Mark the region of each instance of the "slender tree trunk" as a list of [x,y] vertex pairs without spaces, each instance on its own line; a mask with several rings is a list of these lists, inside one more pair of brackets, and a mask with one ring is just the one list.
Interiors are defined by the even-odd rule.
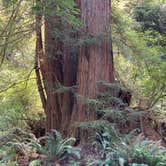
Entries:
[[[43,108],[45,113],[46,113],[46,98],[45,94],[42,80],[41,75],[41,71],[40,73],[41,69],[43,72],[43,65],[40,63],[42,58],[43,58],[43,52],[42,35],[41,30],[42,18],[42,14],[36,13],[36,46],[35,63],[35,70],[37,83],[38,89],[40,96]],[[36,0],[37,3],[40,3],[40,0]],[[43,75],[44,77],[44,74],[42,71]]]
[[[46,57],[44,53],[43,43],[42,38],[42,13],[40,13],[36,12],[36,48],[35,65],[35,69],[37,81],[38,89],[42,103],[45,115],[46,115],[46,123],[45,125],[46,131],[50,131],[51,127],[51,120],[50,116],[49,111],[47,108],[48,96],[48,91],[46,89],[46,83],[47,77],[46,77],[48,69],[47,64]],[[41,0],[36,0],[36,3],[41,3]]]
[[84,24],[84,30],[83,28],[84,33],[96,39],[96,43],[89,45],[85,44],[81,46],[78,58],[79,58],[78,63],[77,78],[78,90],[78,94],[82,97],[77,97],[76,104],[75,102],[75,107],[72,114],[71,125],[75,122],[80,122],[91,121],[96,119],[96,115],[95,111],[90,110],[91,112],[87,111],[88,107],[81,98],[87,97],[90,98],[97,98],[97,90],[105,90],[100,86],[96,83],[99,81],[113,82],[114,80],[113,56],[112,51],[112,44],[109,37],[106,35],[109,31],[111,22],[111,0],[76,0],[77,3],[81,10],[81,18]]

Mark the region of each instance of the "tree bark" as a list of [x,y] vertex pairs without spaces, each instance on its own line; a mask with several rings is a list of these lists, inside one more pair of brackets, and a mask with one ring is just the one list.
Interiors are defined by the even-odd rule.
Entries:
[[108,33],[110,29],[111,19],[111,0],[78,0],[76,1],[81,11],[81,18],[84,24],[84,29],[83,27],[84,34],[87,34],[92,37],[96,38],[96,42],[90,45],[83,44],[80,49],[78,58],[79,58],[78,62],[77,79],[78,91],[78,95],[82,97],[77,97],[74,109],[72,115],[71,124],[76,122],[80,122],[91,121],[96,119],[96,114],[94,110],[87,111],[88,107],[81,98],[93,98],[93,99],[97,98],[97,90],[105,90],[101,86],[97,84],[98,81],[113,82],[114,80],[113,54],[112,53],[112,44],[109,37],[107,33]]
[[64,58],[64,77],[63,84],[66,89],[67,87],[67,90],[63,93],[63,97],[62,114],[62,129],[61,131],[64,137],[68,135],[70,121],[74,103],[74,87],[72,87],[76,85],[76,80],[77,62],[77,55],[70,50],[72,50],[72,46],[70,44],[66,43],[65,45],[64,43]]
[[[49,14],[45,15],[44,19],[45,27],[45,53],[46,63],[47,69],[45,79],[44,81],[46,86],[45,88],[47,96],[46,109],[47,115],[46,113],[47,128],[47,132],[50,132],[52,128],[53,129],[60,131],[61,127],[62,111],[62,95],[57,93],[57,89],[61,87],[63,80],[63,76],[62,55],[62,43],[60,43],[55,35],[56,27],[57,29],[59,25],[59,21],[54,12],[50,12]],[[48,7],[49,11],[53,10],[56,5],[54,2],[50,3]]]
[[[63,33],[64,28],[65,28],[60,19],[54,12],[50,12],[52,13],[47,16],[45,16],[45,51],[47,62],[47,80],[46,78],[47,84],[46,82],[47,99],[46,108],[48,112],[48,120],[46,121],[51,121],[50,126],[48,131],[50,131],[50,129],[55,129],[59,131],[61,131],[63,136],[66,136],[70,122],[71,115],[72,113],[74,100],[73,93],[70,91],[65,91],[64,93],[60,94],[56,93],[56,90],[58,90],[58,88],[62,88],[64,87],[70,89],[70,87],[75,85],[76,83],[76,72],[77,60],[76,55],[73,54],[71,50],[72,50],[73,46],[69,43],[65,43],[63,40],[56,36],[54,32],[57,30],[62,33]],[[53,1],[49,6],[49,10],[53,10],[56,5]],[[69,24],[69,28],[71,28],[70,26]]]
[[[39,71],[43,70],[43,66],[40,62],[43,57],[44,54],[43,53],[42,35],[41,31],[42,19],[42,14],[36,13],[36,46],[35,63],[35,70],[37,83],[38,89],[40,96],[43,108],[45,113],[46,113],[46,98],[45,94],[42,80],[41,76],[41,72]],[[40,3],[40,0],[36,0],[36,3]],[[43,71],[42,73],[44,74]]]
[[[82,30],[83,34],[79,34],[80,39],[85,34],[96,39],[96,42],[92,44],[84,44],[80,46],[78,60],[70,51],[72,46],[68,43],[66,44],[62,43],[61,39],[55,36],[55,31],[58,27],[61,31],[63,27],[59,19],[54,12],[50,12],[50,14],[46,14],[44,18],[45,31],[44,36],[45,34],[44,43],[45,41],[44,53],[43,49],[41,31],[37,35],[38,42],[37,47],[39,60],[42,78],[44,83],[39,85],[44,85],[45,90],[41,96],[45,95],[45,102],[46,126],[46,131],[49,132],[53,129],[60,131],[62,131],[64,135],[68,134],[68,128],[70,124],[72,125],[76,122],[80,122],[91,121],[96,119],[96,114],[94,110],[86,111],[90,109],[81,99],[85,97],[96,99],[97,97],[97,91],[104,91],[104,88],[97,84],[98,81],[113,82],[114,80],[114,71],[113,62],[112,45],[110,38],[107,34],[109,30],[111,22],[111,0],[76,0],[76,2],[81,11],[80,16],[81,20],[83,21],[84,27]],[[55,91],[62,86],[70,87],[76,84],[76,80],[78,85],[77,94],[78,94],[74,104],[74,98],[73,94],[69,91],[65,92],[64,94],[60,94]],[[56,5],[53,1],[47,7],[49,10],[54,11]]]
[[[69,126],[71,114],[74,102],[73,92],[67,91],[62,94],[59,94],[55,91],[64,86],[68,88],[76,84],[76,70],[77,60],[76,56],[71,51],[72,47],[70,43],[63,43],[61,39],[58,38],[55,34],[56,30],[61,31],[61,33],[64,28],[59,17],[53,12],[56,6],[55,2],[50,1],[45,8],[49,13],[44,15],[44,27],[45,31],[44,33],[45,37],[44,38],[45,46],[43,49],[42,33],[41,29],[42,17],[42,13],[37,12],[36,17],[36,25],[37,23],[36,36],[37,39],[36,44],[36,71],[38,88],[43,106],[46,116],[46,132],[50,132],[52,128],[62,132],[62,134],[66,135]],[[41,0],[36,0],[36,3],[41,3]],[[40,77],[40,72],[41,71],[42,80]],[[39,63],[40,65],[40,71],[39,70]]]

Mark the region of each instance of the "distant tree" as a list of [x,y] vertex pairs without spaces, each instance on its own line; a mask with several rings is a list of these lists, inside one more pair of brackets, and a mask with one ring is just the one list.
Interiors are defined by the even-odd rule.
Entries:
[[165,39],[166,29],[166,18],[165,20],[166,14],[166,7],[164,3],[162,3],[150,2],[146,0],[140,4],[134,7],[134,17],[136,20],[136,21],[140,23],[140,28],[139,30],[143,32],[148,35],[149,35],[150,38],[147,43],[150,46],[160,46],[165,47],[166,37]]

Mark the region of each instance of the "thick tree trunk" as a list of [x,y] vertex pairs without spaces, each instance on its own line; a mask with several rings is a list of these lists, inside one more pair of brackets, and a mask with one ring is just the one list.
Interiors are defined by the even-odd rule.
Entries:
[[[99,81],[114,82],[113,65],[112,44],[107,34],[109,30],[110,26],[111,4],[110,0],[75,0],[80,8],[81,12],[80,16],[84,24],[83,34],[87,34],[92,37],[97,39],[95,43],[90,45],[85,44],[80,47],[78,59],[78,68],[77,65],[77,61],[76,57],[72,55],[70,51],[71,45],[62,43],[55,35],[56,28],[63,28],[59,21],[54,12],[50,12],[50,14],[46,15],[44,19],[45,27],[45,52],[43,52],[42,39],[38,38],[41,43],[37,48],[41,49],[42,54],[39,54],[39,60],[42,78],[45,91],[42,95],[45,95],[45,101],[46,125],[46,129],[49,133],[53,129],[61,130],[65,136],[67,134],[69,125],[71,122],[71,126],[75,122],[81,122],[95,120],[96,118],[96,114],[93,110],[88,111],[88,106],[81,100],[79,96],[83,97],[93,98],[97,98],[97,90],[105,90],[101,86],[96,83]],[[70,87],[76,84],[76,71],[77,73],[78,97],[77,97],[74,105],[74,98],[70,91],[63,94],[56,93],[56,90],[62,86]],[[56,4],[55,5],[54,2],[48,6],[49,10],[53,11]],[[73,103],[75,108],[73,110]],[[80,38],[82,35],[80,33]]]
[[50,131],[51,129],[55,129],[62,132],[63,135],[65,136],[67,132],[69,126],[71,114],[73,107],[74,99],[73,94],[69,91],[67,91],[61,94],[56,93],[56,90],[58,90],[58,88],[63,88],[63,86],[69,88],[74,85],[76,84],[76,67],[77,61],[76,56],[72,54],[71,50],[72,46],[68,43],[63,43],[61,38],[60,40],[55,34],[56,29],[57,30],[61,32],[62,32],[64,27],[63,26],[59,17],[56,16],[54,12],[51,12],[51,8],[53,10],[56,5],[53,1],[50,7],[49,5],[50,14],[46,16],[45,17],[45,52],[47,64],[46,86],[47,100],[46,105],[47,117],[46,121],[48,122],[48,130],[46,131]]
[[[46,13],[44,19],[45,30],[45,34],[44,32],[45,38],[44,40],[45,44],[45,53],[43,46],[41,26],[42,20],[42,14],[39,12],[36,13],[36,22],[37,26],[36,33],[36,71],[38,88],[43,106],[46,116],[46,132],[50,132],[52,128],[62,132],[63,135],[66,135],[69,126],[71,114],[73,108],[74,100],[73,94],[71,91],[67,91],[62,94],[55,93],[57,89],[63,86],[70,88],[72,86],[76,84],[76,70],[77,60],[76,56],[71,51],[72,46],[68,43],[62,43],[61,39],[60,39],[55,35],[56,30],[63,30],[63,25],[61,25],[61,21],[55,14],[54,10],[56,6],[55,2],[51,2],[45,9],[49,11],[47,15]],[[36,0],[36,3],[41,3],[41,0]],[[40,74],[41,70],[41,74],[42,78],[41,80]],[[39,65],[40,67],[40,71],[39,70]]]
[[63,84],[66,89],[67,87],[67,90],[63,93],[63,97],[62,114],[62,128],[61,133],[62,131],[63,136],[67,136],[69,130],[69,126],[74,103],[74,97],[73,90],[75,89],[72,87],[76,85],[76,80],[77,62],[77,55],[73,54],[73,52],[71,52],[72,48],[73,47],[68,44],[65,44],[64,49],[64,80]]
[[58,18],[56,18],[55,13],[51,12],[51,8],[53,10],[56,4],[52,3],[48,6],[49,10],[50,10],[50,14],[45,15],[45,55],[47,67],[47,73],[44,81],[46,86],[45,88],[47,96],[46,109],[47,114],[46,115],[47,127],[47,131],[50,132],[52,128],[53,129],[59,130],[61,129],[62,109],[62,95],[57,93],[57,89],[61,87],[63,81],[63,77],[62,56],[62,44],[60,43],[55,35],[55,31],[57,27],[59,24]]
[[91,37],[96,38],[96,42],[94,44],[81,46],[79,56],[78,69],[77,73],[78,95],[82,97],[77,97],[76,103],[72,115],[71,123],[78,122],[82,122],[94,120],[96,119],[96,115],[95,111],[90,110],[91,112],[87,111],[88,107],[81,98],[83,97],[93,98],[97,98],[97,90],[105,90],[96,83],[99,81],[114,82],[114,75],[112,47],[112,43],[111,43],[107,33],[108,33],[110,28],[111,4],[111,0],[77,0],[76,3],[80,6],[81,12],[81,18],[84,24],[84,28],[83,31]]
[[62,50],[62,44],[59,40],[55,34],[56,29],[61,25],[58,24],[60,24],[58,19],[54,11],[54,7],[57,5],[53,2],[51,0],[49,4],[46,8],[47,11],[48,9],[48,14],[45,14],[44,20],[45,30],[45,56],[44,61],[46,61],[46,72],[44,81],[46,94],[47,94],[46,111],[46,117],[47,127],[46,129],[48,133],[52,130],[50,129],[55,129],[60,131],[61,127],[62,113],[62,95],[56,92],[58,88],[60,88],[63,83],[63,65],[62,61],[63,57]]

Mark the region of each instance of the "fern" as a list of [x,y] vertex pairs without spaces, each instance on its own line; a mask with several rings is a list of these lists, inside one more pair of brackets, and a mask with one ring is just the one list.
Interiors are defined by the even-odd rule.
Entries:
[[[45,156],[45,158],[49,161],[60,161],[66,158],[69,154],[73,154],[77,156],[78,158],[80,157],[78,149],[75,149],[70,145],[71,143],[76,141],[75,138],[71,138],[65,139],[63,140],[60,133],[55,130],[54,129],[52,134],[49,133],[47,136],[45,136],[39,139],[39,141],[32,141],[31,146],[35,148],[38,152]],[[41,145],[40,142],[42,140],[46,141],[46,145],[44,146]]]

